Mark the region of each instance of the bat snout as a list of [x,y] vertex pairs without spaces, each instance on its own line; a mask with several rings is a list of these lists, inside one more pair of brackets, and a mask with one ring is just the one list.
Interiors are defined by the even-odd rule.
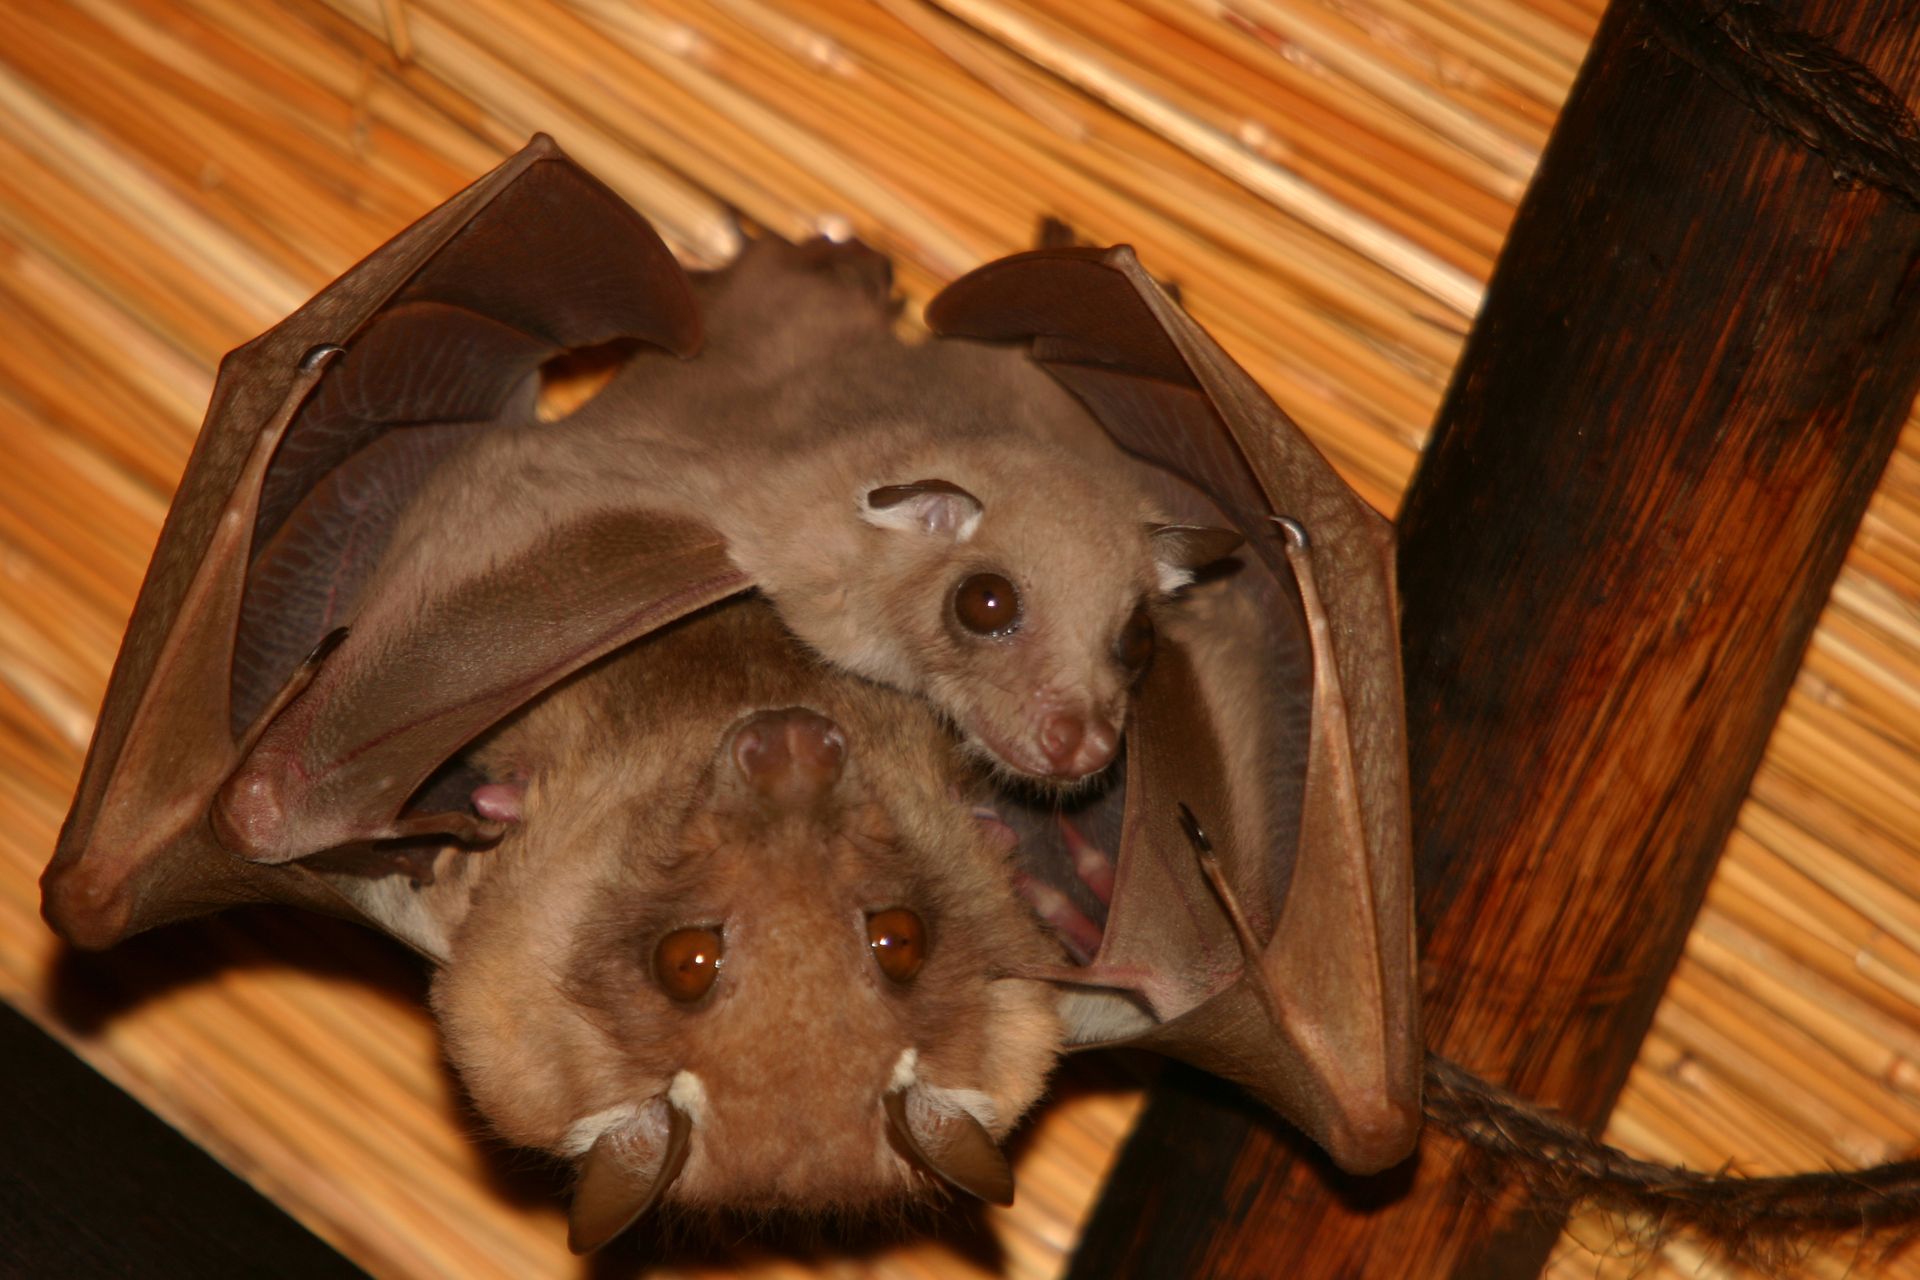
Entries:
[[825,795],[839,779],[845,765],[846,747],[843,731],[828,718],[800,707],[754,714],[736,730],[728,751],[735,769],[750,788],[765,798],[786,803],[806,803]]
[[1102,716],[1084,717],[1074,713],[1051,712],[1041,722],[1038,734],[1039,744],[1048,761],[1051,777],[1075,780],[1095,774],[1106,767],[1114,758],[1119,738],[1118,730]]

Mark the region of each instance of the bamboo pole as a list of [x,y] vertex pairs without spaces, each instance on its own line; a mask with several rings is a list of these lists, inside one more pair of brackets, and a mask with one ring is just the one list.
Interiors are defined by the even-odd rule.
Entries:
[[[1920,246],[1920,215],[1901,189],[1840,190],[1825,155],[1758,133],[1744,107],[1697,66],[1725,39],[1754,62],[1716,71],[1761,80],[1776,32],[1727,35],[1711,15],[1627,1],[1612,9],[1515,228],[1400,522],[1408,697],[1430,1041],[1595,1129],[1611,1107],[1678,954],[1826,595],[1920,388],[1920,322],[1890,285]],[[1075,1274],[1335,1275],[1386,1269],[1412,1254],[1427,1275],[1532,1275],[1552,1243],[1521,1197],[1462,1203],[1467,1169],[1449,1143],[1430,1134],[1418,1167],[1372,1192],[1392,1205],[1368,1216],[1332,1195],[1287,1145],[1186,1093],[1165,1093],[1149,1109],[1075,1260]],[[1856,1163],[1886,1158],[1893,1149],[1854,1086],[1784,1099],[1803,1061],[1835,1067],[1832,1053],[1801,1032],[1769,1038],[1724,1015],[1709,974],[1671,993],[1663,1019],[1710,1054],[1717,1071]],[[1901,981],[1913,939],[1906,910],[1874,900],[1867,877],[1784,828],[1753,815],[1774,854],[1845,902],[1817,908],[1844,937],[1849,911],[1872,927],[1860,949]],[[1814,5],[1795,49],[1829,38],[1895,77],[1892,102],[1920,81],[1909,19],[1888,8]],[[1827,774],[1851,806],[1887,809],[1888,761],[1843,752]],[[1837,368],[1826,358],[1841,310],[1860,322],[1860,365]],[[1765,295],[1789,287],[1808,309],[1783,328]],[[1782,748],[1833,749],[1803,741],[1817,715],[1781,723]],[[1201,1190],[1198,1206],[1158,1194],[1170,1177]],[[1855,110],[1815,96],[1801,110]],[[1495,976],[1526,974],[1524,993]],[[1764,457],[1767,485],[1748,478]]]

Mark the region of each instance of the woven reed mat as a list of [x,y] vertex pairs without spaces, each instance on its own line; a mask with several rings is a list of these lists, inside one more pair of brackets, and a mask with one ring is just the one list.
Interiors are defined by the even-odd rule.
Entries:
[[[289,913],[167,930],[102,959],[66,957],[38,921],[36,881],[64,812],[123,623],[223,351],[265,328],[360,256],[542,128],[646,213],[690,264],[722,260],[735,244],[728,206],[788,237],[849,228],[892,254],[914,300],[970,265],[1027,245],[1040,213],[1062,216],[1095,241],[1130,240],[1377,506],[1394,510],[1512,212],[1599,14],[1600,0],[899,0],[5,0],[0,3],[0,864],[0,992],[370,1270],[389,1275],[571,1276],[554,1178],[482,1142],[440,1063],[416,964],[376,938]],[[1910,425],[1840,581],[1609,1137],[1639,1154],[1755,1173],[1876,1161],[1912,1151],[1920,1133],[1920,432]],[[753,1275],[1055,1275],[1139,1101],[1125,1067],[1076,1065],[1017,1147],[1020,1203],[941,1236],[844,1257],[740,1253],[723,1264]],[[1552,1263],[1555,1276],[1722,1274],[1682,1241],[1642,1258],[1629,1225],[1577,1220]],[[1920,1275],[1920,1261],[1860,1259],[1843,1249],[1806,1258],[1809,1275]]]

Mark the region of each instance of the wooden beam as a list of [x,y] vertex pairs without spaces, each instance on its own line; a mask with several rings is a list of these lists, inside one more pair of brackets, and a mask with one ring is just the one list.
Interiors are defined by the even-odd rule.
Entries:
[[[1610,8],[1521,209],[1399,521],[1414,818],[1429,1043],[1438,1050],[1598,1131],[1630,1068],[1840,564],[1920,383],[1920,129],[1902,104],[1920,94],[1920,12],[1907,0],[1621,0]],[[1157,1094],[1125,1152],[1072,1265],[1074,1277],[1534,1275],[1559,1225],[1469,1166],[1456,1145],[1430,1132],[1414,1162],[1373,1181],[1329,1179],[1322,1162],[1218,1090],[1183,1076]]]

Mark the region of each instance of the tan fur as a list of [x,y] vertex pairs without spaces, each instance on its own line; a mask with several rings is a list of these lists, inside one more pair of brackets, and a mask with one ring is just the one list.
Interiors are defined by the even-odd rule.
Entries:
[[[609,507],[648,508],[712,523],[728,540],[735,563],[770,595],[791,630],[825,659],[861,675],[928,698],[985,754],[1018,773],[1042,777],[1052,770],[1038,737],[1053,712],[1123,727],[1128,676],[1114,660],[1114,641],[1137,604],[1163,605],[1170,570],[1143,531],[1159,515],[1133,479],[1133,467],[1076,401],[1018,350],[956,341],[910,347],[893,337],[885,310],[797,247],[762,240],[731,270],[700,284],[710,335],[702,354],[682,363],[655,351],[638,355],[601,395],[565,421],[496,430],[441,468],[390,544],[370,598],[409,601],[426,581],[497,554],[497,529],[538,528],[562,512]],[[954,482],[981,500],[985,518],[966,544],[864,524],[859,507],[869,489],[933,478]],[[983,639],[957,627],[950,604],[961,579],[993,570],[1017,584],[1027,616],[1013,636]]]
[[[773,479],[715,512],[737,564],[764,588],[796,635],[831,661],[856,673],[929,698],[978,746],[1018,773],[1044,777],[1051,767],[1038,741],[1041,723],[1054,712],[1123,726],[1131,676],[1114,657],[1114,642],[1137,605],[1159,596],[1158,567],[1146,533],[1158,514],[1120,475],[1102,475],[1054,445],[986,431],[947,441],[909,423],[889,423],[886,428],[784,456]],[[984,510],[977,532],[968,541],[875,527],[857,518],[861,497],[872,488],[929,477],[955,483],[979,499]],[[1019,628],[1004,637],[972,635],[957,623],[951,603],[961,582],[976,573],[998,573],[1014,583],[1023,606]]]
[[[665,631],[568,682],[498,733],[481,754],[489,768],[528,777],[523,820],[497,849],[432,994],[451,1056],[481,1110],[510,1141],[562,1153],[582,1119],[653,1100],[688,1072],[704,1092],[688,1162],[669,1199],[701,1207],[847,1207],[906,1197],[924,1182],[886,1143],[880,1096],[904,1050],[914,1050],[922,1082],[986,1095],[999,1138],[1036,1099],[1060,1042],[1052,994],[1039,984],[994,975],[1045,955],[1034,925],[954,789],[964,784],[950,741],[918,703],[816,667],[785,638],[766,606],[748,600]],[[746,786],[723,749],[734,726],[753,711],[804,705],[842,726],[849,756],[842,778],[819,804],[771,807]],[[726,943],[719,980],[699,1006],[674,1005],[654,982],[649,962],[659,936],[686,925],[721,925]],[[867,914],[904,904],[922,914],[930,933],[927,964],[907,988],[889,983],[868,954]]]

